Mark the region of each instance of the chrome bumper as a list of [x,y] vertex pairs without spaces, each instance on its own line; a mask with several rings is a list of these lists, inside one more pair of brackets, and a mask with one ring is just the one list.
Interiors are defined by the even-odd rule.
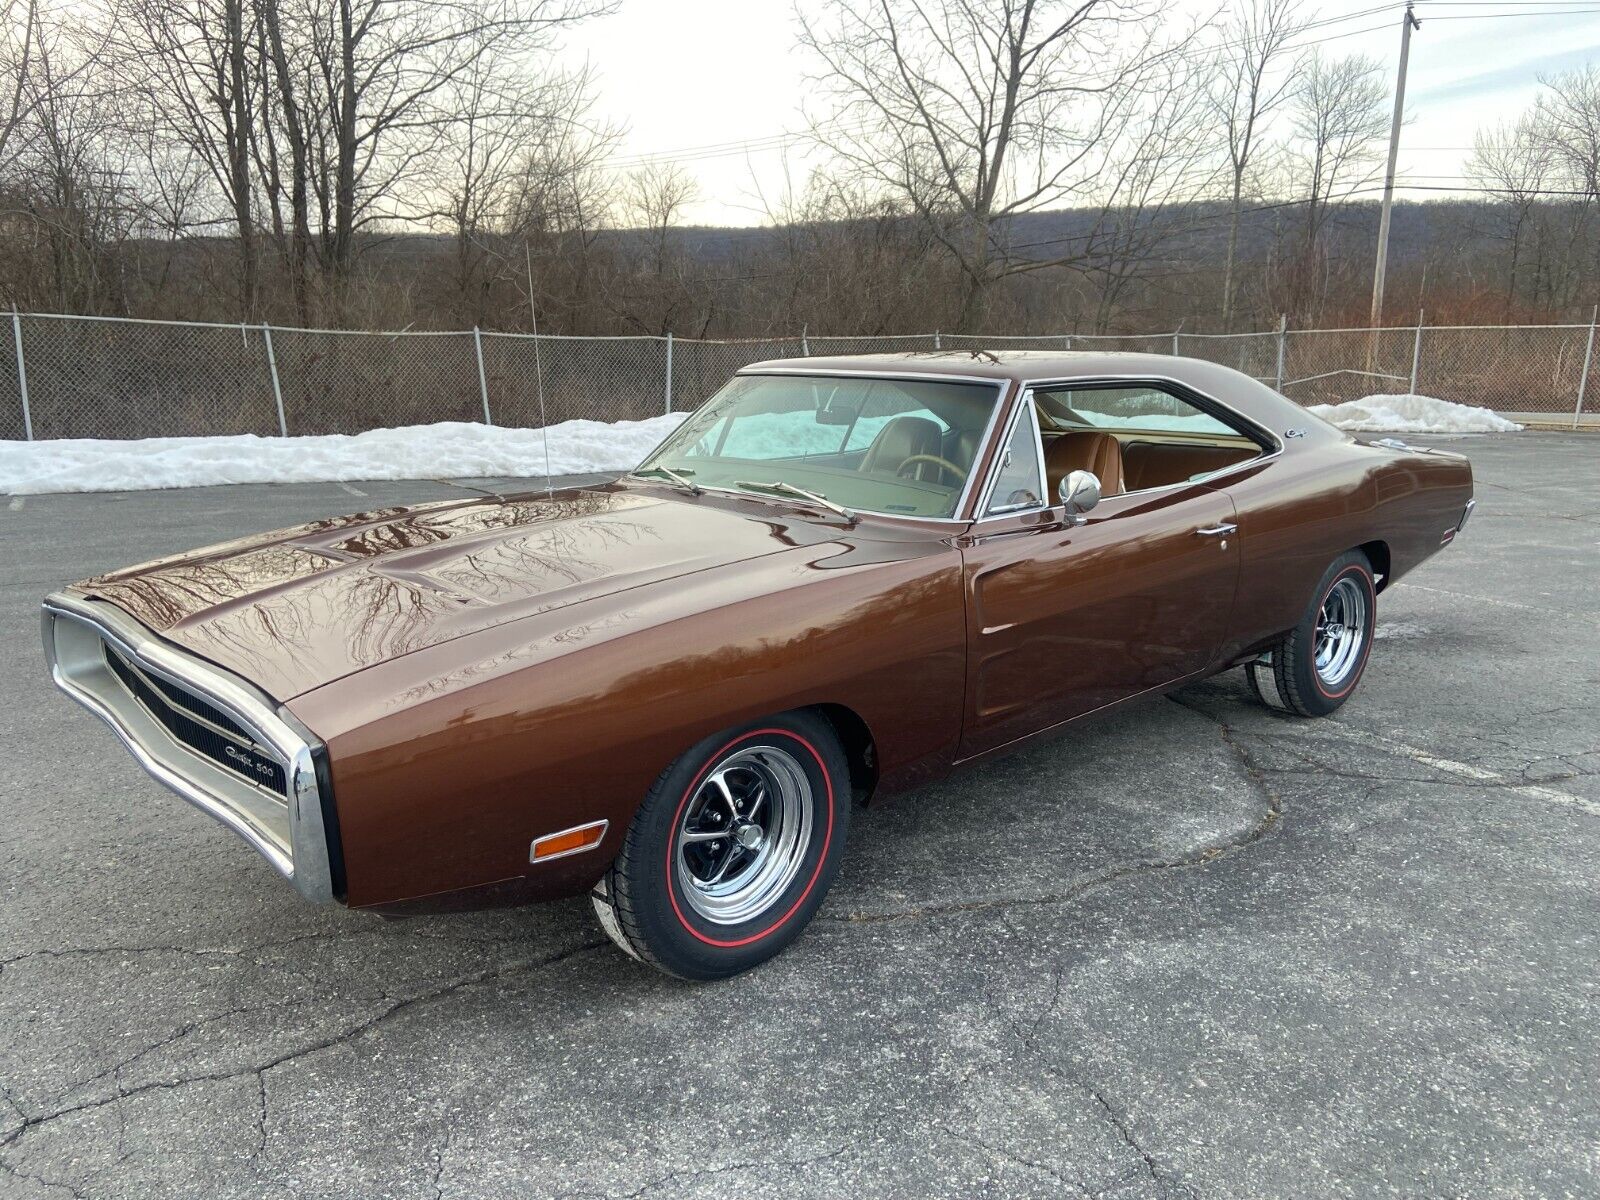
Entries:
[[[83,596],[57,592],[44,601],[42,615],[44,649],[56,686],[110,724],[147,773],[242,836],[309,900],[330,903],[342,893],[341,865],[323,744],[292,715],[248,681],[165,643],[115,605]],[[243,765],[234,771],[179,740],[169,729],[171,710],[192,721],[195,711],[172,703],[167,723],[113,671],[108,652],[121,657],[124,674],[129,665],[154,685],[173,689],[211,709],[222,724],[210,727],[224,742],[236,741],[239,753],[227,756]],[[262,771],[273,764],[282,769],[283,795],[250,780],[245,770]],[[234,737],[239,731],[248,735],[248,744]]]
[[1458,522],[1453,526],[1445,530],[1441,538],[1441,546],[1452,544],[1457,535],[1464,529],[1475,509],[1476,503],[1475,499],[1469,499],[1466,503]]

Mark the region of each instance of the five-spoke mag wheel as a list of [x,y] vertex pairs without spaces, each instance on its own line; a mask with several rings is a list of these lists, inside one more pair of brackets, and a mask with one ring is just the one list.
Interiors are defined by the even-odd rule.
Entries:
[[1331,690],[1339,689],[1364,656],[1367,634],[1368,591],[1354,574],[1347,574],[1338,579],[1322,601],[1315,626],[1314,659],[1315,670],[1321,683]]
[[593,891],[594,908],[608,934],[627,952],[666,971],[690,979],[719,979],[747,969],[777,953],[800,933],[820,905],[841,858],[851,803],[849,772],[835,728],[817,712],[800,709],[705,738],[662,772],[635,816],[618,857]]
[[799,762],[786,750],[767,744],[737,750],[712,767],[688,804],[676,835],[676,868],[683,898],[700,916],[719,925],[736,925],[766,910],[774,897],[782,894],[798,872],[811,835],[811,784]]
[[1370,654],[1376,615],[1376,585],[1370,561],[1360,550],[1352,550],[1334,560],[1320,580],[1306,615],[1278,644],[1247,668],[1248,677],[1258,697],[1271,708],[1304,716],[1323,716],[1335,710],[1351,696],[1360,680]]

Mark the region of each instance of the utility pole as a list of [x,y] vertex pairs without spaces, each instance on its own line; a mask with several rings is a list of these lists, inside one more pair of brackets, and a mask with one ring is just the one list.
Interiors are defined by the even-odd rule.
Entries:
[[1403,115],[1411,30],[1420,27],[1420,22],[1414,15],[1412,3],[1408,0],[1402,23],[1401,46],[1390,140],[1378,235],[1371,313],[1369,327],[1378,329],[1382,322],[1387,254],[1392,201]]

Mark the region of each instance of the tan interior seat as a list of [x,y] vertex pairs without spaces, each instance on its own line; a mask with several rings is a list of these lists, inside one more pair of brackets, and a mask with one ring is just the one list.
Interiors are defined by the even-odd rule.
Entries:
[[[941,449],[941,432],[938,424],[926,418],[902,414],[888,421],[874,438],[858,468],[863,472],[896,473],[906,458],[920,454],[939,456]],[[919,463],[911,475],[919,479],[932,478],[941,470],[935,463]]]
[[1099,478],[1102,495],[1121,494],[1124,490],[1124,475],[1121,446],[1117,439],[1108,433],[1086,431],[1061,434],[1052,440],[1046,448],[1046,470],[1050,501],[1054,504],[1062,479],[1073,470],[1089,470]]

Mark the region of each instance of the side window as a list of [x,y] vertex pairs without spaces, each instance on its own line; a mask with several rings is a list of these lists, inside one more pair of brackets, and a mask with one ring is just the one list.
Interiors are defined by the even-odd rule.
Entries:
[[1054,390],[1044,394],[1044,408],[1064,428],[1085,427],[1133,431],[1144,430],[1238,437],[1238,431],[1184,400],[1154,387],[1139,387],[1099,387],[1076,390]]
[[1045,503],[1045,484],[1041,473],[1038,424],[1032,401],[1028,400],[1019,414],[997,465],[995,480],[983,516],[991,516],[1041,506]]

